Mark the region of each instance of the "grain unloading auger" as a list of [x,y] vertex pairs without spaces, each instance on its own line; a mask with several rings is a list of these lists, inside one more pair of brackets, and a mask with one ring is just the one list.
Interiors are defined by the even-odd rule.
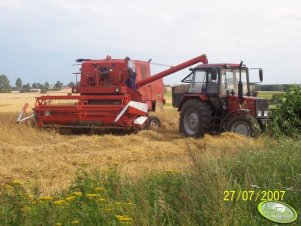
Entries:
[[[111,59],[111,57],[101,60],[79,59],[78,62],[82,62],[80,74],[81,76],[79,86],[72,87],[72,94],[61,96],[44,96],[36,97],[36,103],[33,109],[36,127],[47,128],[51,127],[58,128],[67,128],[72,130],[83,129],[112,129],[119,128],[136,130],[145,127],[147,123],[151,124],[151,120],[148,119],[148,111],[156,111],[156,107],[165,102],[164,97],[164,88],[162,78],[176,72],[200,62],[207,64],[208,62],[206,55],[202,55],[172,67],[152,76],[150,74],[150,62],[137,60],[123,59]],[[17,121],[22,121],[22,115],[26,110],[25,105]]]

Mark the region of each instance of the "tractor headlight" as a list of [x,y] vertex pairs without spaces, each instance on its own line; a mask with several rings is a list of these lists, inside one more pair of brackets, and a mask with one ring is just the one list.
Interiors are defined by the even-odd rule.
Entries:
[[260,117],[262,116],[262,111],[257,111],[257,116]]
[[120,87],[116,87],[115,90],[116,93],[119,93],[120,91]]
[[268,111],[263,111],[263,115],[264,117],[268,117]]

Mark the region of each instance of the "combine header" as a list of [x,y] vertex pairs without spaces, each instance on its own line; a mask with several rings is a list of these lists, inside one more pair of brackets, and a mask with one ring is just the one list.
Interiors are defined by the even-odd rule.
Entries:
[[[130,60],[129,56],[124,59],[112,59],[109,56],[105,59],[100,60],[80,59],[76,61],[81,63],[80,76],[80,81],[78,86],[72,87],[72,93],[65,96],[49,96],[49,95],[37,97],[35,107],[33,108],[35,121],[36,125],[41,128],[67,128],[72,130],[87,129],[113,129],[117,128],[137,130],[148,125],[156,127],[161,123],[156,117],[148,117],[148,111],[155,111],[157,107],[164,103],[164,90],[162,78],[183,69],[200,62],[205,64],[208,63],[206,55],[202,55],[170,68],[155,75],[150,76],[150,62],[135,60]],[[17,121],[21,120],[22,114],[20,114]]]

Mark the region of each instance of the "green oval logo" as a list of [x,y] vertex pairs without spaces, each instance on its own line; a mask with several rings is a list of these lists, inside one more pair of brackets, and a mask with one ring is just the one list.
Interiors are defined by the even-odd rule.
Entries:
[[258,210],[261,215],[265,218],[271,221],[278,223],[285,223],[285,224],[294,222],[297,218],[297,212],[290,206],[284,203],[276,201],[263,201],[265,202],[261,202],[258,206]]

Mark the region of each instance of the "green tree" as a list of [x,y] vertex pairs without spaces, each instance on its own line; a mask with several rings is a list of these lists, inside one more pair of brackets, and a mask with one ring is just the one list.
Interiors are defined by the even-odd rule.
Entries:
[[11,92],[12,88],[11,89],[10,83],[6,75],[2,74],[1,76],[0,74],[0,93],[7,93]]
[[40,83],[33,83],[32,86],[32,88],[36,89],[40,87]]
[[57,90],[61,90],[63,87],[63,83],[62,83],[59,81],[57,81],[54,86],[54,89]]
[[76,84],[73,82],[69,82],[68,85],[68,87],[74,87]]
[[22,82],[21,78],[17,78],[16,83],[15,84],[17,89],[20,90],[22,89]]
[[45,82],[44,86],[46,90],[48,90],[50,85],[48,82]]
[[20,91],[21,93],[25,93],[30,92],[31,86],[28,82],[27,84],[25,84],[23,85],[21,90]]
[[31,86],[28,82],[27,84],[25,84],[24,83],[23,88],[29,88],[30,90]]

